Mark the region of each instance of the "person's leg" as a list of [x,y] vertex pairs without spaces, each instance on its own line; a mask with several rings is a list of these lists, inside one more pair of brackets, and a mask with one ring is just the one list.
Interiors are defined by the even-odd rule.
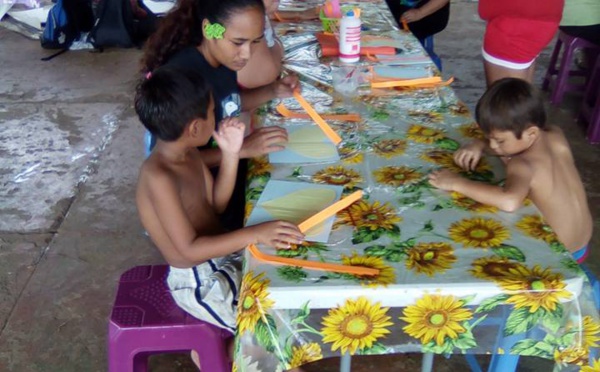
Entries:
[[527,81],[532,83],[534,66],[533,63],[530,67],[523,69],[514,69],[492,63],[484,59],[484,67],[486,78],[486,82],[488,87],[494,82],[503,78],[510,77],[519,78]]

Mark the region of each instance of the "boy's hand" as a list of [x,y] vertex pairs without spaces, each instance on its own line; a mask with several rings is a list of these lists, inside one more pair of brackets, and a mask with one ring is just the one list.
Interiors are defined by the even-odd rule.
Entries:
[[428,177],[431,185],[437,188],[448,191],[454,191],[457,183],[463,178],[461,176],[448,170],[445,169],[431,172]]
[[223,153],[239,154],[241,150],[244,141],[245,125],[237,118],[229,117],[222,120],[219,125],[219,129],[213,133],[213,137],[219,147]]
[[462,147],[454,153],[454,161],[457,165],[466,170],[471,171],[475,169],[481,158],[485,145],[483,142],[475,141]]
[[300,89],[300,85],[298,77],[295,75],[289,75],[281,79],[277,80],[273,83],[274,94],[276,98],[285,98],[292,97],[295,90]]
[[284,221],[274,221],[270,222],[267,222],[249,227],[254,230],[253,232],[256,237],[257,243],[261,243],[270,246],[281,249],[290,248],[290,244],[301,244],[304,240],[304,234],[299,230],[297,226],[292,223]]
[[240,154],[240,158],[252,158],[261,156],[273,152],[282,150],[286,147],[282,146],[288,141],[287,131],[283,128],[276,126],[271,126],[269,127],[263,127],[253,131],[250,135],[245,138]]

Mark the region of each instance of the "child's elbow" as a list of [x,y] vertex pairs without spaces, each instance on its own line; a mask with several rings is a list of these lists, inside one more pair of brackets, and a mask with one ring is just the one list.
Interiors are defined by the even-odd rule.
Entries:
[[505,212],[512,213],[516,211],[521,207],[522,203],[522,201],[517,199],[509,198],[500,203],[498,206],[499,209]]

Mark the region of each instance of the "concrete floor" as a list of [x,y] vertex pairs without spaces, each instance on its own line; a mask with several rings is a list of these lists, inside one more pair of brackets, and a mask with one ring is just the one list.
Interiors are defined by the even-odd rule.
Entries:
[[[161,257],[144,236],[135,211],[134,190],[138,168],[143,158],[143,131],[132,109],[132,96],[140,50],[109,50],[101,54],[84,51],[69,52],[49,62],[40,62],[40,58],[48,54],[37,43],[0,27],[0,184],[0,371],[106,371],[106,327],[119,273],[135,265],[161,263]],[[475,2],[453,1],[450,26],[436,38],[436,50],[444,62],[444,74],[456,76],[454,86],[459,96],[472,108],[484,89],[484,80],[480,56],[480,46],[484,25],[478,20]],[[578,97],[568,97],[560,107],[549,109],[550,120],[561,125],[568,135],[595,215],[595,231],[592,247],[600,247],[600,181],[595,175],[599,166],[600,147],[587,144],[575,120],[580,102]],[[354,371],[415,371],[420,369],[420,354],[354,358]],[[153,371],[178,371],[193,370],[186,356],[155,357],[152,364]],[[467,371],[463,357],[455,356],[448,360],[437,356],[434,371]],[[550,369],[551,363],[533,358],[523,358],[519,371],[541,371]],[[333,358],[307,366],[307,371],[336,371],[339,362]],[[599,251],[593,250],[587,263],[596,274],[600,274]],[[549,48],[539,58],[538,79],[547,65]]]

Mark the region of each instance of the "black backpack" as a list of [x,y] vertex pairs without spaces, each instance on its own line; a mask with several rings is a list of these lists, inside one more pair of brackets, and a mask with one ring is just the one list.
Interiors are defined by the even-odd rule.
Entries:
[[142,3],[138,1],[138,7],[144,11],[146,15],[142,19],[136,18],[132,5],[131,0],[93,0],[92,5],[96,19],[89,36],[89,41],[97,48],[101,49],[104,47],[122,47],[127,48],[141,45],[155,29],[157,17]]
[[74,41],[78,39],[82,33],[89,32],[92,28],[94,22],[94,18],[91,5],[91,0],[54,0],[55,3],[50,10],[40,39],[42,47],[46,49],[68,49]]

